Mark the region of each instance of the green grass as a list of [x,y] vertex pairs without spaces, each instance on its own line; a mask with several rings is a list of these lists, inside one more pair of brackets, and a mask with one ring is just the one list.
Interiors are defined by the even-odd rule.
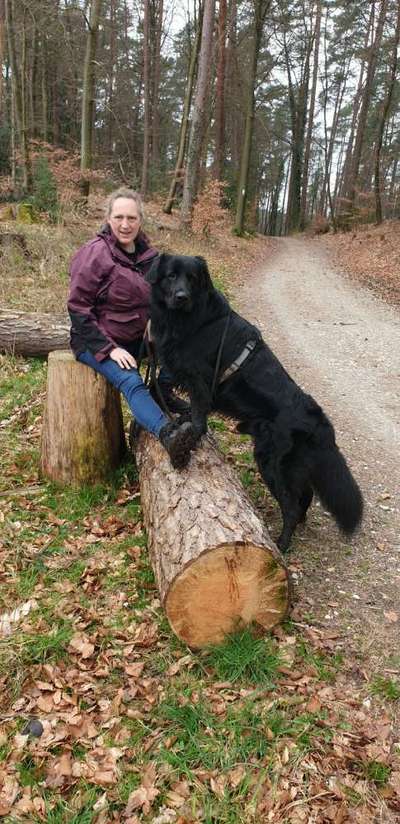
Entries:
[[380,762],[374,761],[368,761],[367,763],[362,765],[363,772],[368,781],[371,781],[380,786],[384,785],[388,782],[391,772],[391,768],[384,764]]
[[[4,378],[0,379],[0,396],[2,399],[0,403],[0,420],[6,420],[14,411],[18,411],[15,407],[21,407],[33,401],[38,392],[44,388],[46,375],[46,369],[43,361],[36,359],[31,359],[25,360],[19,359],[15,359],[10,362]],[[11,425],[12,428],[21,427],[18,418]]]
[[256,638],[250,629],[246,629],[228,637],[221,645],[210,648],[206,660],[208,665],[212,667],[219,679],[234,682],[243,681],[256,685],[260,684],[273,686],[280,660],[279,651],[277,646],[271,638]]
[[376,695],[391,701],[396,701],[400,699],[400,684],[396,679],[386,678],[380,676],[376,676],[370,685],[369,690],[373,695]]

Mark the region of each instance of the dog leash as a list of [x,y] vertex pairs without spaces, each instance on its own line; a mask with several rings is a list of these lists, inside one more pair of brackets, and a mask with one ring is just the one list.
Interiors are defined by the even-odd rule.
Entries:
[[218,351],[217,356],[213,379],[211,391],[211,398],[214,399],[216,391],[216,388],[219,376],[219,372],[223,350],[224,345],[230,322],[231,318],[231,310],[227,317],[225,325],[223,331]]

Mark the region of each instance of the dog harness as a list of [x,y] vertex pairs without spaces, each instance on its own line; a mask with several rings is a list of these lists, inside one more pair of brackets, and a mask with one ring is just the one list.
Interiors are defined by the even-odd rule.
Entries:
[[235,373],[243,364],[247,358],[254,349],[258,342],[258,340],[251,340],[246,343],[244,348],[237,358],[233,362],[223,373],[219,378],[219,383],[223,382]]

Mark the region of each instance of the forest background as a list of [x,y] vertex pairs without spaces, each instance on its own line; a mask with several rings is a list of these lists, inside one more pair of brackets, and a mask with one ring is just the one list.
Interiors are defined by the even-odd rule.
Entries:
[[33,198],[40,209],[58,216],[61,208],[87,195],[90,183],[101,181],[106,187],[122,181],[141,190],[144,196],[161,197],[166,211],[178,204],[183,222],[190,223],[195,198],[210,185],[216,201],[234,214],[236,232],[241,235],[246,227],[267,234],[284,234],[303,229],[314,221],[321,228],[346,228],[354,223],[399,216],[399,116],[398,49],[400,34],[400,6],[397,0],[370,0],[364,3],[333,0],[205,0],[185,8],[167,0],[0,0],[0,174],[2,199]]

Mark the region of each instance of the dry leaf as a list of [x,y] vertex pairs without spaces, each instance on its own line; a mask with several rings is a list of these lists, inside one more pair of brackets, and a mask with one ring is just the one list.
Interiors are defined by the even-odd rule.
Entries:
[[388,621],[392,623],[396,623],[399,619],[399,614],[393,611],[387,611],[389,612],[384,612],[384,616]]
[[72,652],[78,653],[83,659],[87,659],[93,654],[95,647],[83,633],[76,633],[72,638],[69,644],[69,650]]

